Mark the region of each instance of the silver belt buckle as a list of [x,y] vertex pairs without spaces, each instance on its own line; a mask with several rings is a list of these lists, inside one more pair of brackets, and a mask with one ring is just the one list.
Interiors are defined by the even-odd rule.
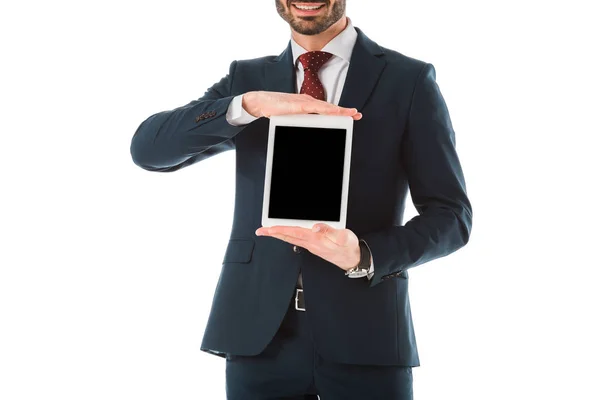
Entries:
[[303,289],[296,288],[295,303],[295,309],[301,311],[306,311],[305,308],[300,308],[298,304],[299,302],[299,293],[304,291],[303,290]]

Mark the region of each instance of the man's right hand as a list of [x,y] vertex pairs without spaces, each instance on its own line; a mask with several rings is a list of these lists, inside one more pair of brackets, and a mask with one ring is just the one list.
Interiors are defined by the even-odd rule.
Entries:
[[362,118],[362,114],[358,112],[356,108],[347,108],[338,106],[315,98],[307,94],[297,94],[263,91],[252,91],[245,93],[242,97],[242,107],[250,114],[257,118],[264,117],[268,118],[275,115],[300,114],[307,114],[314,113],[326,115],[351,116],[354,120],[358,120]]

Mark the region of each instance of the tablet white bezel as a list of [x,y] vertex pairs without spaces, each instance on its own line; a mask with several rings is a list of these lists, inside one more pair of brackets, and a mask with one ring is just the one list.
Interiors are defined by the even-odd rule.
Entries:
[[[337,229],[344,229],[346,224],[348,193],[350,173],[352,143],[353,125],[353,117],[324,115],[316,114],[300,114],[294,115],[272,116],[270,118],[267,153],[266,158],[265,180],[263,200],[262,225],[266,227],[277,225],[296,226],[310,228],[317,223],[325,223]],[[340,215],[340,221],[335,221],[302,220],[294,219],[268,218],[270,195],[275,129],[278,126],[291,126],[325,128],[333,128],[344,129],[346,133],[343,175]],[[314,160],[307,160],[307,162],[313,162]]]

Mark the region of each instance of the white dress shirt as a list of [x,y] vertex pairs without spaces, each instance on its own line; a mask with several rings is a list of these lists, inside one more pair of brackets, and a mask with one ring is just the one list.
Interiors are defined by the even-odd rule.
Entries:
[[[347,27],[321,49],[321,51],[334,54],[320,69],[318,73],[319,78],[325,90],[326,101],[333,104],[338,105],[345,82],[353,49],[357,39],[357,33],[351,22],[350,18],[347,17]],[[257,118],[248,113],[242,106],[242,95],[235,96],[230,104],[226,116],[227,121],[231,124],[236,126],[243,125],[253,122]],[[301,46],[291,37],[291,47],[293,56],[294,66],[296,70],[296,93],[299,93],[301,88],[304,77],[304,70],[302,65],[298,60],[299,56],[308,51]],[[371,279],[374,269],[373,263],[369,270],[368,278]],[[302,288],[302,277],[299,273],[298,284]]]

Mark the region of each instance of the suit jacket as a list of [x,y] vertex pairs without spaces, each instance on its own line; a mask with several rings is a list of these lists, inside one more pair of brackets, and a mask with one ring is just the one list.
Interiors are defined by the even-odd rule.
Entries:
[[[272,237],[257,237],[254,232],[261,224],[265,166],[269,119],[262,117],[245,126],[232,126],[226,120],[227,109],[234,96],[250,91],[262,90],[295,93],[295,74],[290,43],[280,55],[232,62],[228,74],[208,89],[202,97],[178,108],[154,114],[141,123],[132,138],[130,151],[135,164],[149,171],[172,172],[228,150],[236,150],[236,186],[233,224],[200,350],[224,357],[228,353],[238,355],[257,355],[269,344],[283,319],[294,293],[298,274],[302,270],[306,312],[317,350],[321,356],[335,362],[360,364],[418,366],[419,362],[408,292],[409,269],[457,250],[468,242],[472,224],[472,208],[466,193],[465,181],[455,146],[455,136],[445,102],[437,85],[433,65],[379,46],[356,27],[358,35],[339,105],[357,108],[364,116],[354,124],[347,216],[347,227],[367,242],[371,250],[375,268],[374,278],[349,279],[340,268],[307,251],[294,252],[291,244]],[[408,188],[419,215],[402,225]]]

